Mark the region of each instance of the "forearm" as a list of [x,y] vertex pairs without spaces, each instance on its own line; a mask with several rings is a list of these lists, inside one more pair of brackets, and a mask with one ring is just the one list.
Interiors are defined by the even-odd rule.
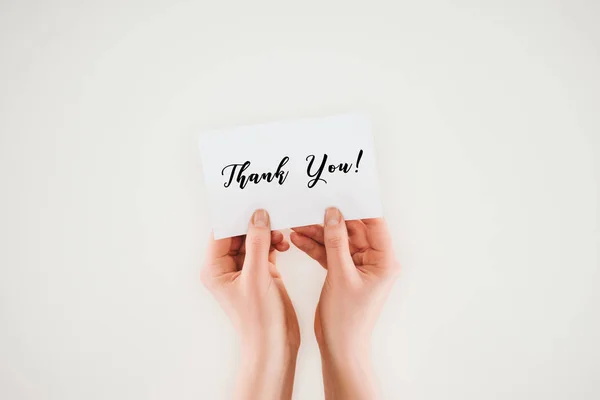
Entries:
[[344,351],[331,349],[325,346],[320,346],[322,362],[323,380],[326,400],[372,400],[377,398],[375,380],[371,365],[368,346]]
[[297,355],[297,352],[291,351],[287,351],[283,354],[267,354],[263,352],[256,354],[243,354],[240,371],[237,378],[234,399],[239,400],[270,400],[291,399],[293,387]]

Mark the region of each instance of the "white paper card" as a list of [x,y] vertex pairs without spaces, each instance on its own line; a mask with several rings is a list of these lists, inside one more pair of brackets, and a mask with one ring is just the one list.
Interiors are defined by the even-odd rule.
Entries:
[[200,148],[205,180],[209,195],[214,235],[216,239],[245,234],[252,214],[258,207],[269,211],[272,230],[323,223],[325,208],[332,206],[338,207],[346,219],[374,218],[382,216],[375,156],[369,116],[364,114],[348,114],[329,117],[294,120],[239,127],[202,133],[200,137]]

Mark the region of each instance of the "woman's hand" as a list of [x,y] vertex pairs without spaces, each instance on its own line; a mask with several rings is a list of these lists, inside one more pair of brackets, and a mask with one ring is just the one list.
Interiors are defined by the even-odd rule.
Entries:
[[380,218],[345,221],[338,209],[331,208],[326,211],[324,226],[316,225],[294,228],[290,238],[295,245],[328,270],[315,315],[315,333],[321,351],[326,399],[371,399],[375,397],[369,357],[371,335],[383,305],[400,269],[393,252],[391,238],[384,220]]
[[240,338],[242,353],[242,367],[236,387],[236,398],[253,399],[278,399],[291,398],[297,353],[300,343],[299,329],[296,314],[276,266],[276,251],[287,251],[290,246],[280,231],[271,232],[269,217],[265,210],[256,210],[249,225],[247,235],[219,240],[210,239],[206,262],[201,275],[202,282],[212,293],[231,320]]

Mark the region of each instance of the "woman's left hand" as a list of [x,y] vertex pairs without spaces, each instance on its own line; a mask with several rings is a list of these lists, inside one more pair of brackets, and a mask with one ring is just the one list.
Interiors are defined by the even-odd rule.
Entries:
[[297,353],[300,343],[299,327],[295,311],[276,266],[276,251],[287,251],[290,246],[280,231],[271,232],[269,217],[265,210],[256,210],[253,216],[246,235],[218,240],[211,239],[208,247],[207,258],[201,276],[201,280],[214,296],[231,320],[240,338],[242,353],[242,369],[236,386],[236,398],[252,398],[269,399],[291,398]]

